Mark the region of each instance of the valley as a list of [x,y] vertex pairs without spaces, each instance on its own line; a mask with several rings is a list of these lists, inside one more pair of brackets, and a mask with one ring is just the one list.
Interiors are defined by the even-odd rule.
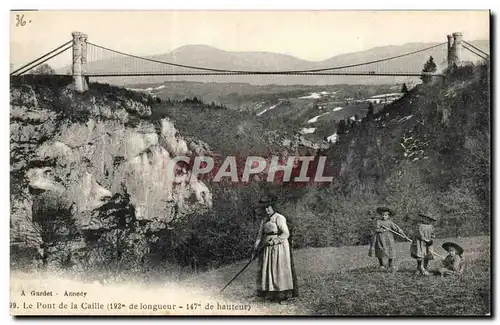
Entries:
[[[359,122],[366,116],[371,102],[375,114],[385,106],[402,96],[401,89],[403,84],[361,85],[353,85],[347,84],[324,86],[298,85],[268,85],[264,86],[234,83],[169,82],[131,85],[128,89],[148,94],[164,100],[176,100],[181,101],[195,98],[206,104],[214,104],[223,106],[231,110],[244,113],[241,117],[251,115],[268,122],[272,122],[275,128],[285,129],[292,134],[296,134],[305,146],[324,147],[336,142],[338,125],[340,121],[345,120],[346,124]],[[410,89],[417,83],[413,82],[406,86]]]

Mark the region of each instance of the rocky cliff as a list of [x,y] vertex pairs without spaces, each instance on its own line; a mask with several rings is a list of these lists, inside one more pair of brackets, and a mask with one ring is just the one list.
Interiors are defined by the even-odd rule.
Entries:
[[33,219],[33,202],[48,200],[55,197],[73,206],[72,212],[80,229],[96,227],[100,222],[94,212],[109,201],[116,194],[126,191],[135,210],[137,220],[153,220],[163,225],[180,215],[202,209],[209,209],[212,204],[211,193],[204,183],[190,177],[189,172],[181,169],[169,173],[168,167],[173,157],[180,155],[202,154],[210,149],[200,141],[186,138],[179,134],[173,121],[167,118],[156,120],[150,119],[151,111],[149,104],[155,100],[144,95],[105,85],[91,85],[89,92],[80,96],[63,83],[55,83],[42,76],[38,79],[12,80],[10,96],[11,174],[11,241],[23,242],[33,247],[44,241],[40,233],[40,223]]

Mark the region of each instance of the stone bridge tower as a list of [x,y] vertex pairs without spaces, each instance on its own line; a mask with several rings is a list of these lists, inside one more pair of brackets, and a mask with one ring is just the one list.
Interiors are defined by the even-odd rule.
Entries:
[[78,92],[82,93],[88,90],[88,81],[86,77],[87,51],[87,35],[83,33],[79,32],[72,32],[73,42],[73,60],[72,67],[73,81],[74,89]]
[[448,41],[448,49],[447,58],[448,68],[452,68],[454,65],[459,66],[461,62],[462,46],[462,38],[463,36],[461,32],[456,32],[451,35],[447,35]]

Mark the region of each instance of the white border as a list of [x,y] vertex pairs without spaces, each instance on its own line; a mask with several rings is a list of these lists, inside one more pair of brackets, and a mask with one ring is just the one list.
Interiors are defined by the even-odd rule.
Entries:
[[[104,10],[173,9],[182,9],[186,10],[201,9],[249,9],[274,10],[278,9],[285,10],[335,9],[396,10],[424,10],[428,9],[441,10],[453,10],[491,9],[494,15],[498,13],[498,1],[475,0],[471,1],[452,1],[453,6],[448,7],[442,2],[430,0],[421,0],[411,3],[407,1],[360,1],[353,0],[333,3],[329,1],[309,0],[305,1],[289,0],[280,2],[265,0],[228,1],[216,0],[207,1],[184,0],[173,3],[157,2],[149,0],[133,1],[122,0],[113,2],[109,1],[88,0],[84,2],[52,1],[22,1],[6,0],[1,2],[2,9],[2,36],[7,46],[3,47],[1,52],[0,67],[2,74],[2,85],[0,89],[2,96],[2,102],[6,104],[1,111],[3,127],[0,127],[1,135],[2,169],[1,194],[3,212],[0,216],[4,225],[3,229],[4,235],[0,237],[5,240],[5,244],[0,245],[3,269],[2,273],[1,302],[3,318],[7,318],[9,322],[14,322],[13,318],[8,315],[7,303],[9,299],[9,267],[8,258],[9,218],[10,214],[9,203],[9,145],[9,65],[10,13],[10,9],[27,9],[36,8],[41,9],[76,10],[81,9]],[[428,324],[454,322],[458,320],[417,320]],[[332,322],[341,323],[355,321],[370,321],[368,320],[349,320],[330,318]],[[498,258],[498,246],[495,242],[495,257]],[[276,321],[287,322],[291,319],[272,319]],[[250,320],[259,323],[268,322],[268,320]],[[497,36],[494,32],[492,42],[497,42]],[[500,115],[495,113],[495,126]],[[218,320],[205,319],[204,321],[214,322]],[[497,79],[495,75],[494,85],[497,85]],[[498,227],[494,228],[498,237]],[[402,322],[402,319],[396,319],[395,322]],[[178,320],[164,319],[169,322]],[[497,286],[493,292],[498,293]],[[496,132],[495,140],[497,140],[498,132]],[[496,200],[498,193],[494,191]],[[475,322],[471,320],[464,320],[468,322]],[[497,57],[495,52],[494,62]],[[388,321],[385,319],[377,321]],[[495,96],[496,92],[491,95]],[[235,319],[227,319],[231,321]]]

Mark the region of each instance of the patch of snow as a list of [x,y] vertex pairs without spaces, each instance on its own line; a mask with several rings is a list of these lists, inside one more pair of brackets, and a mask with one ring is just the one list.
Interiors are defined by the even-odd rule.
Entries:
[[315,123],[317,122],[319,117],[329,114],[328,112],[326,113],[324,113],[316,116],[307,121],[307,123],[312,124],[310,123]]
[[148,88],[144,89],[140,88],[126,88],[127,90],[139,92],[149,92],[153,89],[152,88]]
[[149,93],[147,92],[151,92],[155,90],[160,90],[165,88],[167,86],[165,85],[161,85],[156,87],[140,88],[125,88],[131,91],[144,92]]
[[343,109],[343,107],[337,107],[332,110],[334,111],[339,111]]
[[351,116],[353,117],[350,117],[350,120],[356,121],[356,117],[355,116]]
[[326,95],[330,93],[326,91],[325,91],[320,92],[321,95]]
[[384,94],[372,96],[369,98],[377,98],[392,97],[396,97],[400,96],[399,97],[403,96],[403,93],[386,93],[388,94]]
[[336,143],[338,141],[339,135],[338,137],[337,133],[335,133],[333,134],[328,137],[327,136],[327,141],[331,143]]
[[304,128],[299,132],[302,134],[310,134],[315,132],[316,128]]
[[280,102],[276,104],[267,108],[260,112],[255,115],[260,116],[266,112],[275,108],[282,103]]
[[301,99],[317,99],[321,98],[321,95],[318,93],[310,93],[310,95],[308,96],[298,97]]
[[399,120],[398,119],[398,123],[402,123],[406,121],[407,121],[412,118],[413,115],[409,115],[409,116],[404,117]]
[[300,136],[299,140],[301,144],[301,145],[314,149],[318,150],[319,149],[328,149],[329,147],[328,143],[324,141],[318,142],[313,141],[309,139],[304,138],[303,136]]

